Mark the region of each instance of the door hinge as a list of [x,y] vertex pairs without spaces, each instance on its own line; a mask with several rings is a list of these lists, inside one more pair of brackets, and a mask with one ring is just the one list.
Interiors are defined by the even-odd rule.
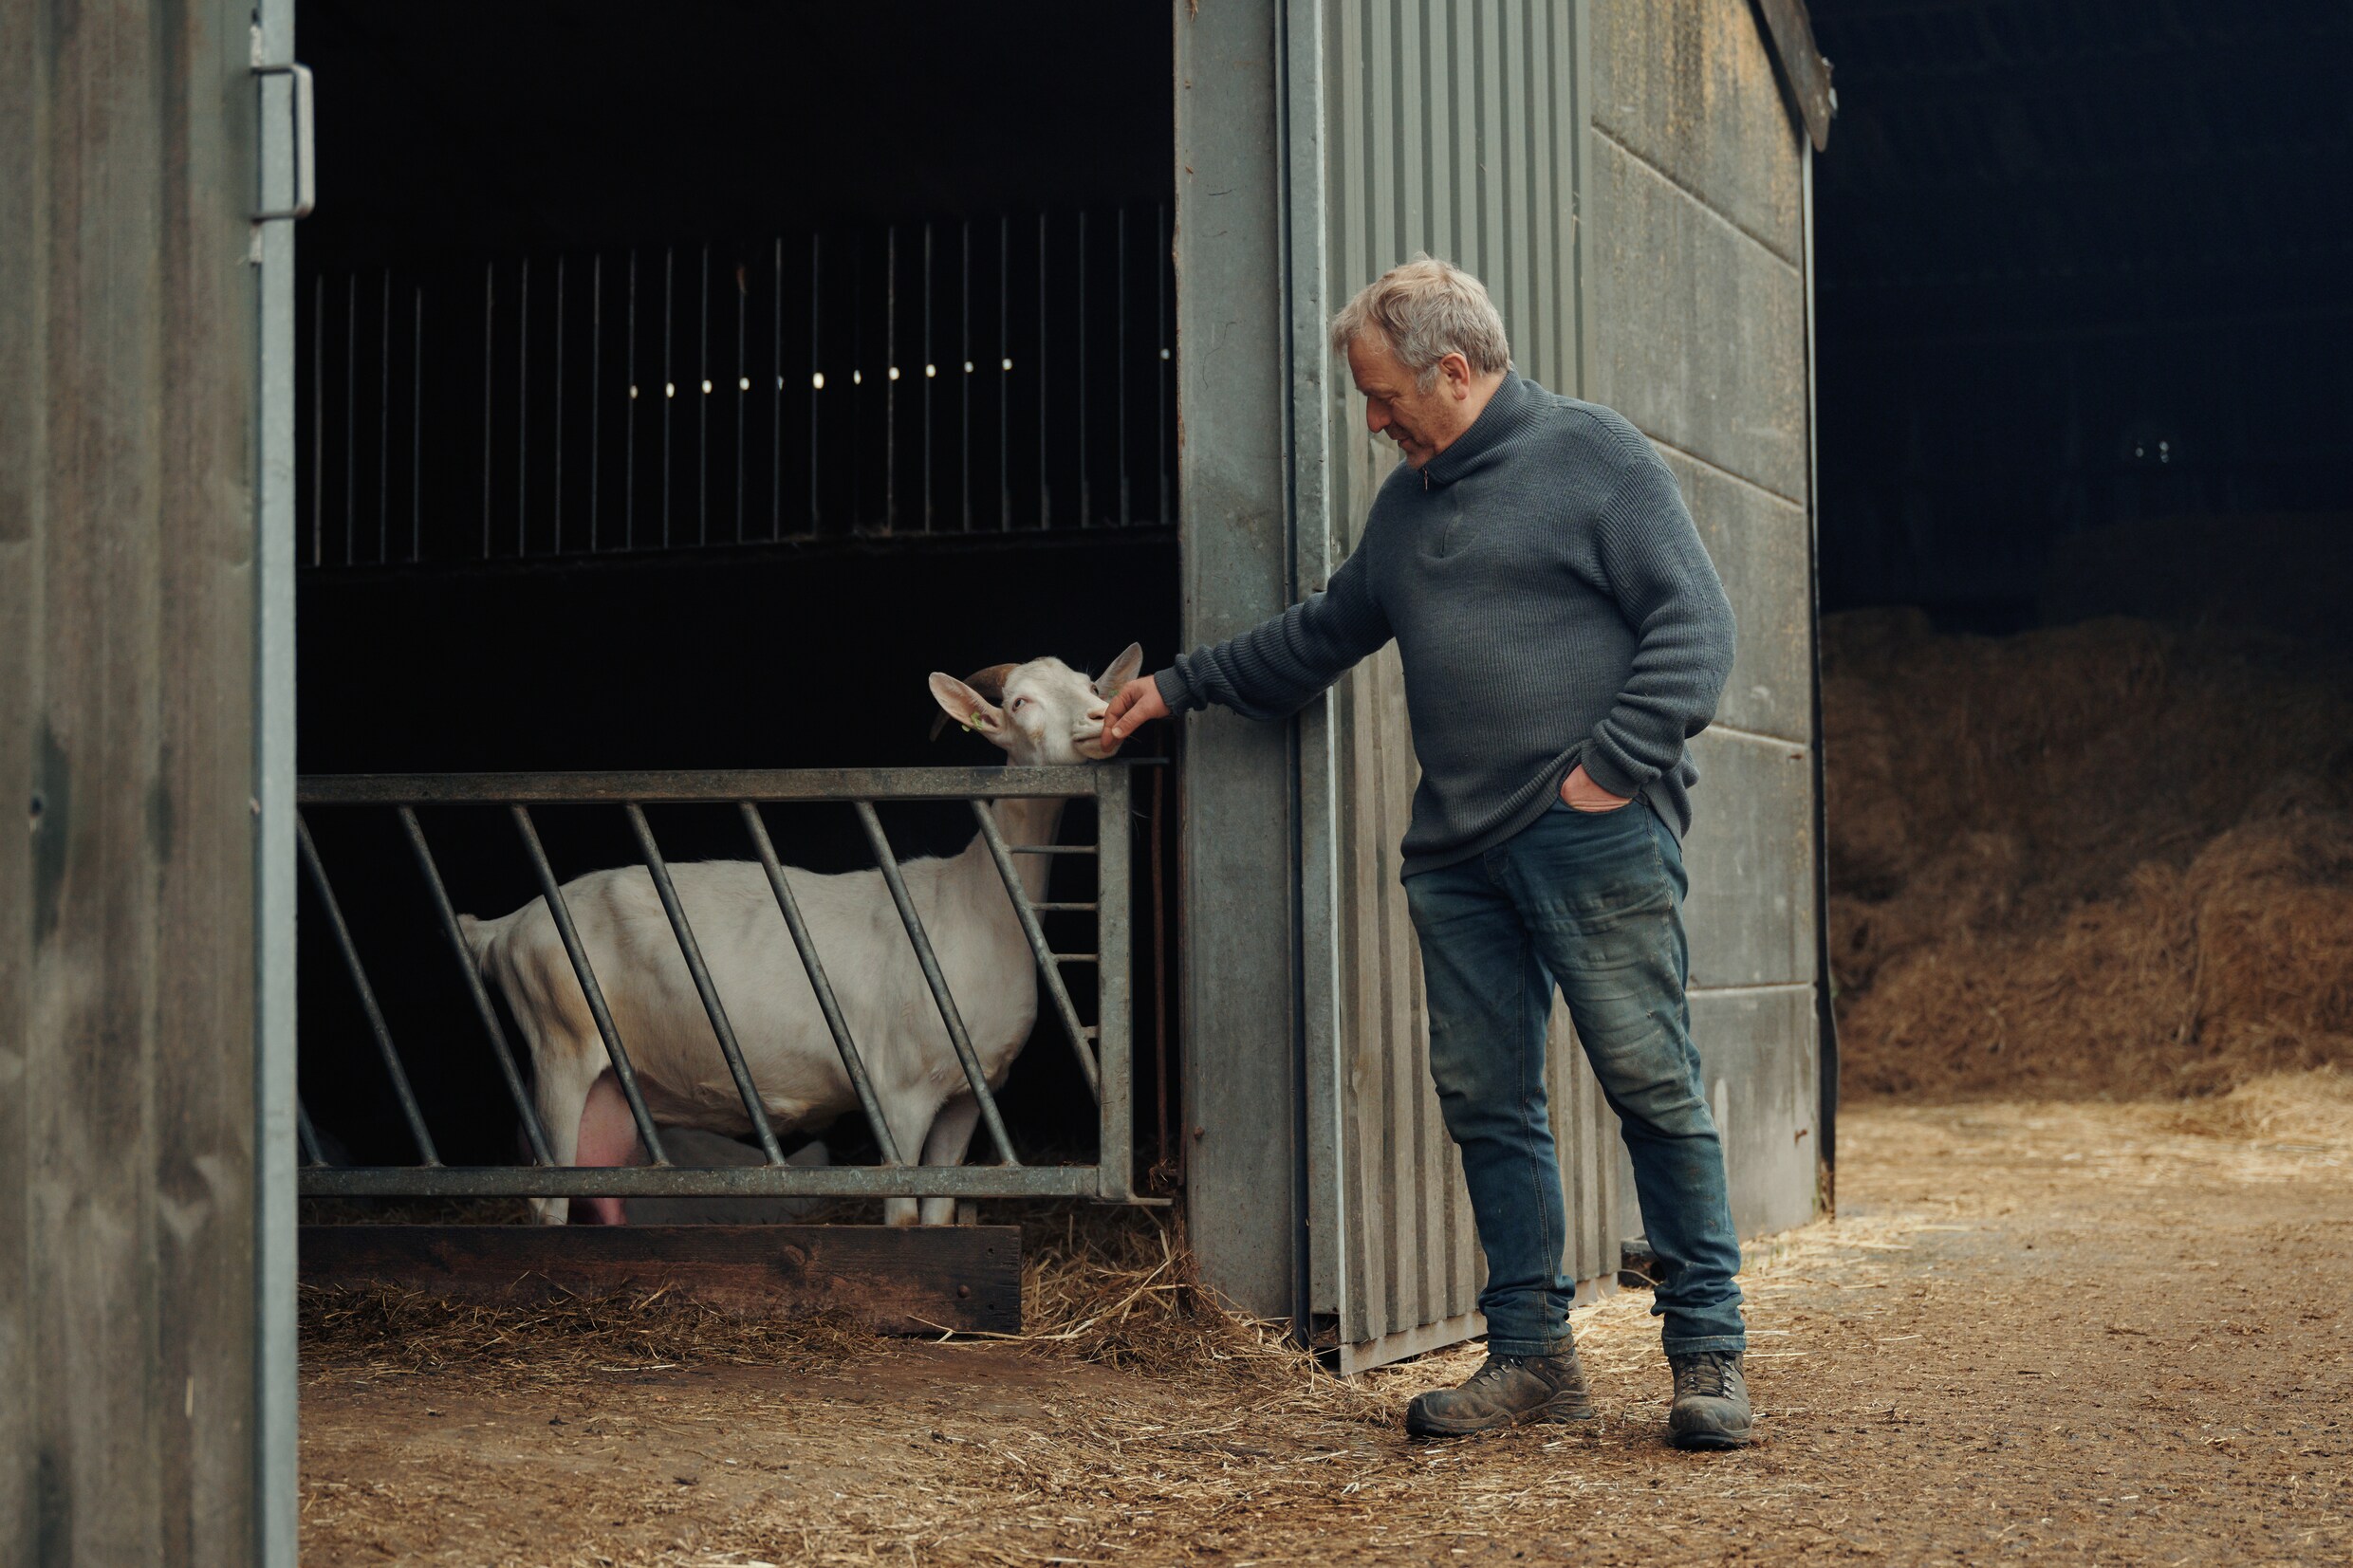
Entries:
[[257,223],[280,220],[298,220],[310,214],[315,205],[315,123],[313,76],[309,67],[294,63],[273,65],[256,64],[251,68],[257,80],[281,75],[290,77],[293,140],[294,200],[290,206],[277,209],[265,208],[252,213],[252,220]]

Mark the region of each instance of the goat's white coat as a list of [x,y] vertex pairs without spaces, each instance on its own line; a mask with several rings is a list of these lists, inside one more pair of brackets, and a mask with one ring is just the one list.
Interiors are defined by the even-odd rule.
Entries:
[[[826,876],[789,867],[785,871],[901,1157],[938,1165],[961,1163],[977,1120],[977,1106],[879,869]],[[818,1128],[857,1108],[856,1096],[761,867],[752,861],[703,861],[673,866],[674,884],[769,1116],[779,1131]],[[636,865],[593,873],[565,884],[565,896],[654,1120],[734,1135],[750,1126],[648,872]],[[960,855],[907,860],[901,872],[990,1086],[996,1088],[1028,1038],[1039,1009],[1035,961],[987,846],[977,835]],[[459,919],[484,976],[504,991],[535,1065],[537,1110],[557,1164],[575,1164],[583,1112],[607,1056],[544,899],[494,920]],[[1098,683],[1052,659],[1031,661],[1003,676],[1004,709],[944,674],[932,677],[941,706],[1027,765],[1102,760],[1101,707],[1139,668],[1141,651],[1131,647]],[[1065,802],[1003,800],[991,807],[1009,844],[1051,843]],[[1016,868],[1031,899],[1045,896],[1045,858],[1020,856]],[[899,1198],[885,1205],[892,1224],[914,1223],[917,1203]],[[950,1219],[954,1200],[922,1199],[925,1224]],[[560,1198],[535,1204],[544,1221],[564,1223],[569,1205]]]

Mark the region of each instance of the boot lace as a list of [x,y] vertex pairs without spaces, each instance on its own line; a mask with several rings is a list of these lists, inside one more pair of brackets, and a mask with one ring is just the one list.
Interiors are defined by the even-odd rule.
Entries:
[[1676,1395],[1714,1398],[1727,1397],[1738,1356],[1732,1353],[1709,1352],[1677,1358],[1674,1365]]
[[1462,1387],[1466,1390],[1499,1377],[1505,1373],[1522,1367],[1528,1358],[1520,1356],[1491,1354],[1481,1367]]

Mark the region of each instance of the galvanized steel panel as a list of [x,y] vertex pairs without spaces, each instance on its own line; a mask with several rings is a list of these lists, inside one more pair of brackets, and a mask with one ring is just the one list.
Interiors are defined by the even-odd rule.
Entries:
[[[1325,261],[1332,307],[1380,272],[1423,250],[1456,262],[1482,277],[1505,319],[1520,371],[1557,391],[1580,392],[1585,330],[1577,221],[1584,143],[1578,81],[1578,7],[1477,0],[1466,5],[1326,2],[1324,10]],[[1369,1366],[1481,1331],[1474,1302],[1484,1267],[1458,1162],[1428,1079],[1426,1015],[1417,945],[1399,881],[1399,850],[1417,776],[1394,647],[1356,669],[1338,688],[1333,710],[1339,927],[1339,1168],[1340,1204],[1335,1263],[1317,1267],[1318,1309],[1336,1313],[1344,1366]],[[1547,1078],[1572,1227],[1569,1266],[1584,1280],[1616,1271],[1616,1130],[1561,1014],[1553,1023]],[[1396,464],[1394,449],[1371,438],[1344,372],[1332,375],[1325,406],[1332,563],[1353,547],[1375,491]]]

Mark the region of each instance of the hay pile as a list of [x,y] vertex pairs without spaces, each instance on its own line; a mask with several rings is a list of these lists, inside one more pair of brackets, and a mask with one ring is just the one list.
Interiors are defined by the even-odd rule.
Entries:
[[1871,611],[1828,618],[1823,645],[1833,957],[1849,1091],[1913,1096],[2199,1094],[2224,1091],[2261,1073],[2353,1061],[2353,679],[2340,656],[2251,634],[2109,619],[2001,638],[1939,636],[1917,613]]

